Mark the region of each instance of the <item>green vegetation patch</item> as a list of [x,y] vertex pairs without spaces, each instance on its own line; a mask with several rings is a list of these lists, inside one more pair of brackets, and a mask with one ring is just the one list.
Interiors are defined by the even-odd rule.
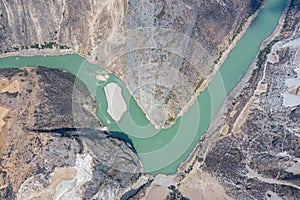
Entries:
[[200,88],[204,81],[204,80],[205,79],[201,78],[196,87],[194,90],[194,93],[196,93],[199,88]]
[[165,104],[169,104],[168,103],[170,100],[175,98],[176,96],[174,92],[170,90],[168,94],[168,95],[165,100]]

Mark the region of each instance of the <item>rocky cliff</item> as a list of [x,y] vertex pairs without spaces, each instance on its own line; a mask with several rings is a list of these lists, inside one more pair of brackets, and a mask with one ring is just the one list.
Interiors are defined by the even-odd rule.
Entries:
[[241,30],[243,25],[249,16],[255,12],[262,4],[263,0],[242,1],[238,0],[187,0],[183,1],[173,0],[151,0],[141,1],[131,0],[125,1],[121,0],[75,1],[60,0],[48,1],[9,1],[5,0],[0,2],[0,53],[19,52],[30,55],[28,49],[36,49],[35,53],[40,53],[54,52],[58,54],[68,51],[78,53],[86,57],[90,61],[106,67],[106,69],[116,74],[125,81],[130,91],[150,120],[157,128],[170,125],[180,115],[184,113],[183,109],[199,91],[214,70],[214,65],[218,63],[223,53]]
[[59,70],[49,69],[42,67],[27,67],[22,69],[0,69],[0,76],[0,199],[99,199],[115,199],[133,185],[139,177],[141,166],[139,161],[130,144],[112,137],[109,133],[101,132],[101,125],[95,115],[96,101],[89,93],[84,84],[77,80],[74,84],[75,76]]

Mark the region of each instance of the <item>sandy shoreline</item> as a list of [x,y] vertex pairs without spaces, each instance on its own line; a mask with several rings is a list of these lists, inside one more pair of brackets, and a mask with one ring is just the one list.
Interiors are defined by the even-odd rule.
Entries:
[[73,54],[77,54],[83,57],[83,55],[81,55],[73,50],[69,49],[65,50],[51,49],[25,49],[20,51],[14,52],[12,52],[0,54],[0,58],[4,58],[14,56],[30,57],[35,56],[56,56]]
[[106,99],[108,104],[108,108],[107,111],[109,114],[113,119],[113,120],[117,122],[120,121],[123,115],[127,110],[127,106],[125,101],[122,95],[122,90],[120,86],[115,83],[110,83],[104,87],[104,90],[106,95]]

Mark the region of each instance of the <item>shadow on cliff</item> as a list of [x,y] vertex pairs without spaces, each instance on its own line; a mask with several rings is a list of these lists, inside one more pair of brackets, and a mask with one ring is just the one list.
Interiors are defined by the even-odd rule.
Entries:
[[137,154],[137,152],[131,139],[125,133],[116,131],[100,131],[92,129],[84,129],[84,131],[82,130],[77,129],[77,131],[82,132],[76,136],[80,137],[78,138],[83,137],[88,138],[95,141],[100,140],[106,138],[111,138],[119,140],[129,144],[130,149],[136,154]]
[[111,131],[109,132],[104,132],[105,135],[106,133],[109,137],[117,139],[127,143],[130,144],[131,148],[133,151],[133,152],[137,154],[137,152],[134,146],[133,142],[125,133],[116,131]]
[[61,137],[66,138],[75,139],[81,144],[82,144],[81,139],[85,138],[94,141],[99,141],[106,138],[113,138],[124,142],[129,144],[130,149],[136,154],[137,154],[137,152],[131,139],[125,133],[116,131],[104,131],[87,128],[58,128],[60,129],[45,130],[41,129],[33,130],[29,130],[36,133],[46,133],[50,134],[54,137]]

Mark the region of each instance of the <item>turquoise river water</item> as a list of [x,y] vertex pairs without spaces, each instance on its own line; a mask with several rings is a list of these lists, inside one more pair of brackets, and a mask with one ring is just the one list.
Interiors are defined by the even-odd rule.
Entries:
[[[105,82],[97,81],[95,75],[97,71],[104,69],[96,65],[90,64],[83,58],[78,55],[46,56],[23,57],[17,56],[8,57],[0,59],[0,68],[10,67],[39,66],[45,66],[51,68],[57,68],[65,70],[77,75],[79,79],[86,83],[90,91],[96,96],[99,107],[97,114],[100,120],[114,132],[121,132],[126,134],[130,139],[144,166],[144,171],[155,174],[159,173],[170,174],[175,173],[178,167],[189,155],[198,143],[201,136],[207,129],[211,121],[227,94],[240,82],[259,50],[261,42],[273,32],[276,26],[286,4],[286,0],[268,0],[267,4],[260,12],[251,24],[249,28],[231,52],[226,60],[205,91],[201,92],[196,101],[187,113],[182,117],[177,120],[175,125],[165,130],[156,130],[149,122],[143,112],[129,93],[127,88],[124,83],[115,76],[111,74],[109,79]],[[107,104],[104,90],[104,86],[112,82],[117,83],[123,90],[123,94],[128,106],[128,110],[117,124],[107,113]]]

